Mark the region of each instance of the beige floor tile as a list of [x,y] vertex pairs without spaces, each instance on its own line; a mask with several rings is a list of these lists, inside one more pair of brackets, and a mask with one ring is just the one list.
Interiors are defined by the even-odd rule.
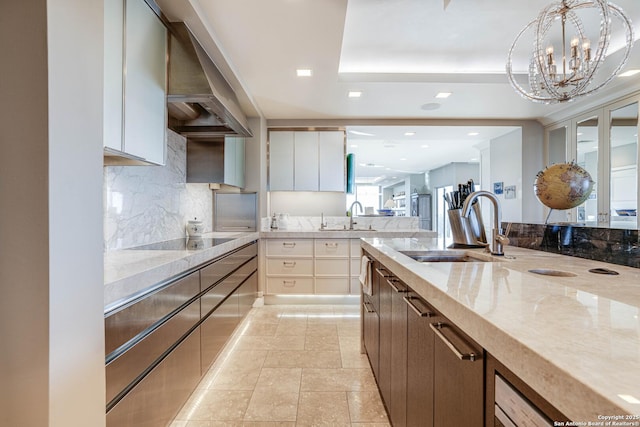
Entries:
[[278,327],[279,323],[268,323],[256,321],[251,321],[243,331],[241,335],[248,336],[274,336]]
[[361,340],[359,335],[357,336],[338,336],[341,351],[350,352],[359,352],[361,347]]
[[272,391],[287,392],[299,392],[300,387],[302,368],[262,368],[258,381],[256,385],[256,389],[267,389]]
[[306,317],[302,319],[292,318],[284,318],[278,323],[275,335],[278,336],[305,335],[307,328],[307,321]]
[[176,418],[177,421],[183,420],[194,421],[242,421],[252,395],[252,391],[232,391],[210,390],[197,390],[189,399]]
[[392,427],[391,424],[387,423],[351,423],[351,427]]
[[351,420],[353,422],[365,422],[388,423],[388,419],[378,391],[376,389],[375,391],[347,392],[348,401]]
[[243,421],[189,421],[184,427],[243,427],[244,425]]
[[370,369],[370,366],[368,358],[366,354],[362,354],[358,351],[340,351],[341,357],[342,368],[351,368],[366,369]]
[[205,375],[199,384],[197,388],[213,389],[220,390],[253,390],[257,381],[268,352],[267,350],[236,350],[223,361],[216,361],[213,366]]
[[301,391],[357,391],[378,390],[373,376],[370,369],[350,369],[352,368],[330,369],[303,368],[302,374]]
[[303,350],[304,348],[305,336],[276,336],[272,337],[258,336],[243,336],[239,341],[236,348],[240,350]]
[[316,323],[310,322],[307,327],[306,332],[307,335],[333,335],[337,336],[338,332],[337,324],[332,324]]
[[299,401],[297,417],[297,424],[301,426],[350,426],[350,418],[347,397],[345,392],[301,392]]
[[296,421],[299,392],[284,392],[267,388],[255,388],[244,417],[244,421]]
[[297,423],[293,422],[268,421],[244,421],[242,425],[244,427],[295,427]]
[[340,349],[337,333],[332,335],[306,335],[304,349],[314,351],[339,351]]
[[352,322],[338,322],[337,325],[338,335],[341,336],[359,337],[361,332],[360,329],[360,322],[356,325],[352,324]]
[[311,368],[338,368],[343,367],[341,355],[339,351],[304,351],[289,350],[283,351],[276,350],[269,351],[262,367],[288,367]]

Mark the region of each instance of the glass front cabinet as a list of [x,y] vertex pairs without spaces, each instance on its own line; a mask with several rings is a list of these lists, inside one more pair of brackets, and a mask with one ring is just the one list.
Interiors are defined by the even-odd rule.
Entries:
[[546,157],[548,165],[563,162],[573,161],[588,171],[595,182],[594,188],[588,200],[576,208],[564,211],[551,211],[548,218],[549,223],[565,222],[582,224],[586,226],[625,229],[638,229],[637,213],[639,196],[638,175],[638,140],[640,95],[631,96],[547,127],[546,132]]

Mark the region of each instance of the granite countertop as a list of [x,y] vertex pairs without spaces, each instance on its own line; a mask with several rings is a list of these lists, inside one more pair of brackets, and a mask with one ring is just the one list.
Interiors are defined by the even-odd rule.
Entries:
[[[444,249],[442,241],[433,238],[419,239],[364,238],[363,247],[402,280],[567,416],[576,422],[603,421],[598,417],[625,414],[640,415],[640,270],[628,267],[514,247],[505,247],[506,257],[487,257],[494,262],[461,262],[419,263],[397,251],[403,250]],[[570,277],[545,276],[531,273],[529,269],[553,269],[575,274]],[[616,270],[620,275],[593,274],[587,270],[598,267]],[[481,256],[487,256],[483,249],[472,249]]]

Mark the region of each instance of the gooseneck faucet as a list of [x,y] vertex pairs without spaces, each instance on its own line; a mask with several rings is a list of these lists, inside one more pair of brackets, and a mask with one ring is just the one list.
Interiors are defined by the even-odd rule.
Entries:
[[351,205],[349,209],[350,213],[350,217],[349,230],[353,230],[354,223],[353,218],[354,217],[353,213],[353,209],[355,205],[359,206],[361,214],[364,210],[360,202],[358,201],[354,201]]
[[481,190],[471,193],[465,200],[462,209],[462,214],[465,218],[469,217],[472,207],[472,203],[482,196],[486,197],[492,202],[494,209],[493,221],[494,220],[492,235],[491,250],[492,255],[496,255],[500,256],[504,255],[503,248],[504,245],[508,245],[509,240],[502,232],[501,223],[502,219],[501,214],[501,209],[498,198],[492,192]]

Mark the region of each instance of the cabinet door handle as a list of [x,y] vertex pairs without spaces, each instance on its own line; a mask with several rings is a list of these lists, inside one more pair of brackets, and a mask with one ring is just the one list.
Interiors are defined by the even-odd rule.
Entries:
[[292,268],[295,267],[296,263],[295,261],[283,261],[283,265],[284,267],[288,267]]
[[474,361],[479,359],[478,355],[473,352],[467,353],[463,353],[449,340],[445,337],[441,330],[448,325],[441,323],[432,324],[429,326],[434,332],[452,352],[461,360],[465,360]]
[[399,280],[392,278],[391,278],[387,280],[387,282],[392,288],[396,293],[404,293],[409,291],[405,288],[402,288],[402,286],[398,286],[395,284],[399,284]]
[[294,242],[284,242],[282,243],[283,247],[292,248],[296,246],[296,243]]
[[375,311],[368,308],[369,303],[367,302],[363,302],[362,304],[365,312],[368,313],[374,313]]
[[410,296],[406,296],[402,298],[407,304],[418,316],[423,317],[431,317],[435,314],[429,311],[423,311],[415,305],[412,301],[414,300],[418,300],[418,298]]
[[376,272],[381,276],[385,278],[390,277],[386,269],[382,268],[376,268]]
[[296,281],[297,280],[283,280],[283,287],[295,287]]

